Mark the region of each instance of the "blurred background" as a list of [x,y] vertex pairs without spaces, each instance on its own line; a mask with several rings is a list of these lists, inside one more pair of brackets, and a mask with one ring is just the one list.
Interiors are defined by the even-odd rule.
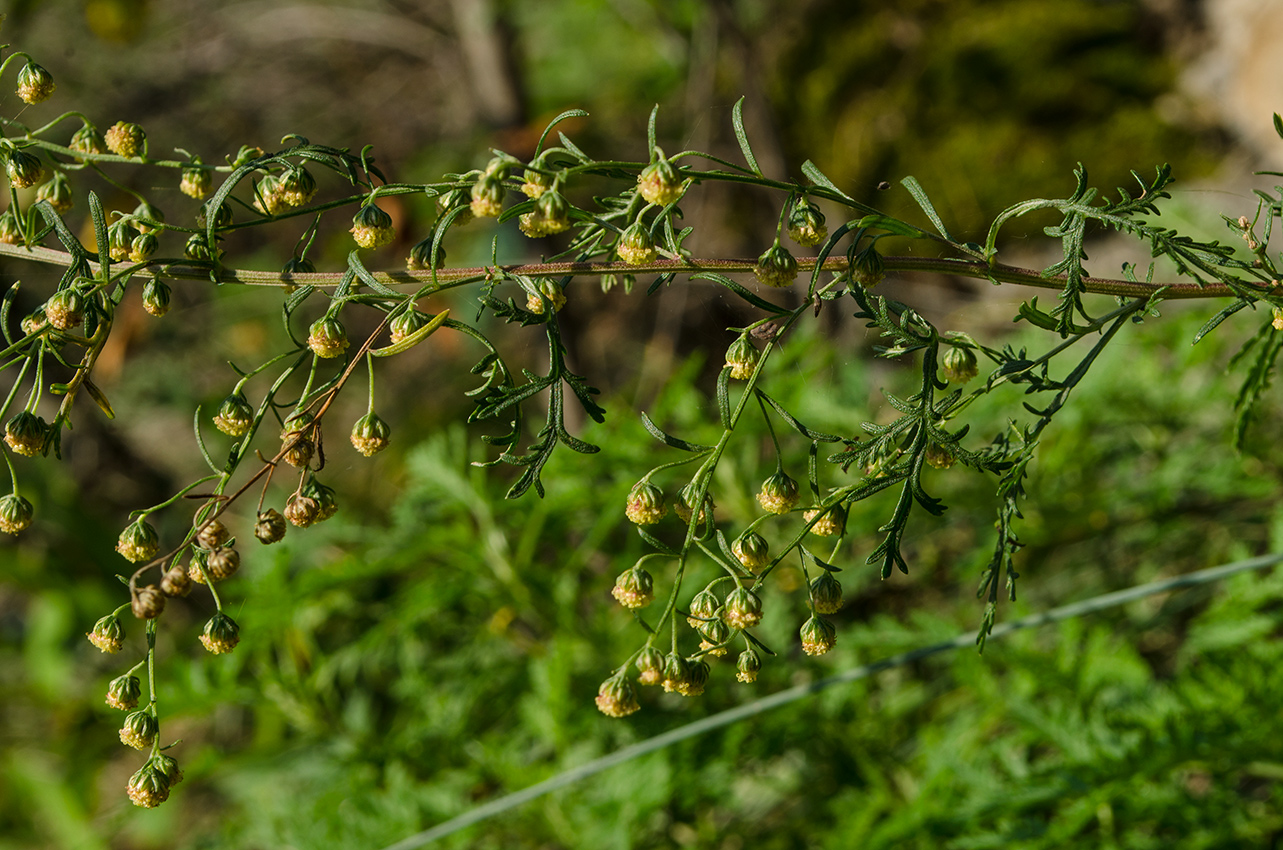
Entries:
[[[120,715],[102,704],[107,680],[123,672],[82,635],[124,597],[112,576],[125,567],[112,548],[130,510],[160,502],[201,472],[190,428],[196,405],[211,411],[236,380],[225,360],[252,366],[283,346],[278,293],[182,284],[164,321],[123,310],[97,375],[120,415],[113,422],[82,409],[62,461],[18,464],[38,522],[0,554],[0,848],[376,848],[585,760],[734,704],[978,626],[974,585],[992,544],[993,482],[937,472],[929,482],[952,507],[942,520],[914,519],[910,574],[881,582],[863,563],[892,507],[877,498],[854,510],[839,564],[847,597],[835,652],[816,661],[798,654],[801,573],[784,570],[768,597],[764,635],[779,654],[750,688],[723,663],[698,701],[643,692],[643,712],[612,722],[591,705],[598,683],[645,638],[607,595],[615,575],[642,553],[621,512],[630,485],[667,456],[637,423],[639,408],[693,441],[709,436],[711,381],[745,307],[697,285],[604,294],[586,280],[561,316],[574,366],[602,390],[608,422],[571,429],[605,448],[594,457],[559,455],[548,468],[549,498],[503,502],[512,474],[468,466],[490,456],[465,418],[473,349],[441,334],[380,373],[376,406],[393,427],[393,448],[369,462],[334,440],[325,480],[340,491],[339,517],[268,549],[246,543],[243,570],[224,590],[244,637],[234,655],[208,658],[193,638],[210,606],[198,598],[170,608],[160,645],[163,729],[188,777],[161,809],[135,810],[123,787],[142,759],[115,740]],[[485,164],[491,147],[528,158],[547,121],[568,107],[592,113],[561,128],[598,158],[645,159],[646,116],[659,103],[659,144],[738,159],[730,108],[743,95],[748,133],[767,176],[794,180],[808,157],[853,197],[916,221],[921,216],[897,181],[916,175],[955,234],[976,239],[1000,210],[1027,197],[1064,197],[1080,161],[1099,187],[1127,186],[1169,161],[1178,179],[1166,217],[1200,238],[1225,234],[1218,215],[1253,214],[1252,171],[1283,166],[1270,114],[1281,109],[1283,3],[1211,0],[792,0],[443,0],[328,3],[56,0],[6,3],[3,39],[52,71],[59,90],[38,108],[0,102],[28,125],[77,108],[104,129],[120,119],[144,125],[154,157],[180,147],[215,163],[247,143],[273,149],[286,134],[373,154],[390,179],[420,183]],[[851,847],[1275,847],[1282,829],[1277,620],[1283,583],[1267,574],[1170,597],[902,669],[656,754],[466,832],[448,847]],[[1194,349],[1187,343],[1213,307],[1165,305],[1163,318],[1128,331],[1048,435],[1030,483],[1019,603],[1002,608],[1004,618],[1281,546],[1278,399],[1269,401],[1242,457],[1227,448],[1238,376],[1225,364],[1261,318],[1238,315]],[[812,427],[852,434],[913,378],[898,366],[871,360],[872,337],[842,310],[828,310],[788,345],[766,388]],[[901,278],[887,286],[941,325],[1016,345],[1047,346],[1009,323],[1020,294],[965,280]],[[781,198],[707,185],[683,205],[698,256],[755,256],[770,243]],[[752,494],[770,470],[757,442],[745,440],[715,482],[720,520],[737,529],[756,514]],[[481,222],[450,234],[450,265],[485,264],[496,236],[501,261],[532,260],[557,248]],[[431,204],[405,196],[387,204],[401,235],[369,264],[394,269],[432,225]],[[245,267],[279,268],[300,232],[256,227],[229,249]],[[1038,267],[1056,258],[1037,222],[1011,227],[1003,258]],[[112,172],[182,222],[195,205],[152,173]],[[35,306],[58,275],[4,259],[0,278]],[[494,329],[516,366],[539,366],[543,343],[535,331]],[[1090,247],[1094,274],[1115,274],[1123,258],[1146,263],[1148,251],[1103,239]],[[320,237],[318,267],[341,268],[351,242],[337,219]],[[1002,429],[1015,395],[973,412],[978,446]],[[120,210],[134,202],[105,183],[83,182]],[[157,522],[170,538],[190,519],[172,510]],[[798,479],[807,446],[785,444]],[[362,397],[337,413],[349,422],[364,412]],[[68,221],[86,227],[83,198]],[[472,316],[467,294],[447,305]],[[248,538],[251,508],[233,531]]]

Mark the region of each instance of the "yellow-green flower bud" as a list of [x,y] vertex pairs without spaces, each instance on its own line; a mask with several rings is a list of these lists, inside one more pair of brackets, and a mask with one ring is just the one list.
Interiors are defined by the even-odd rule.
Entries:
[[702,695],[704,691],[710,675],[710,668],[707,662],[701,659],[689,661],[687,678],[683,684],[675,689],[680,695],[690,697]]
[[304,413],[296,413],[287,419],[281,436],[283,456],[287,463],[300,469],[308,466],[315,450],[315,445],[311,435],[316,431],[311,415]]
[[168,284],[159,278],[153,277],[144,284],[142,294],[142,303],[146,312],[154,317],[162,317],[169,311],[171,299],[171,289]]
[[761,668],[761,659],[756,650],[751,647],[742,651],[737,660],[737,680],[743,683],[754,683]]
[[98,620],[91,631],[85,634],[90,642],[103,653],[114,654],[118,652],[123,648],[124,636],[123,628],[118,617],[112,614]]
[[[673,510],[683,522],[689,523],[694,512],[693,502],[696,494],[696,489],[694,485],[688,484],[680,490]],[[704,524],[710,519],[715,508],[715,504],[711,493],[706,492],[703,502],[698,514],[696,524]]]
[[657,159],[639,173],[637,190],[648,203],[664,206],[677,202],[682,196],[685,188],[672,164],[666,159],[662,151],[656,148]]
[[759,352],[745,336],[739,336],[728,348],[725,355],[725,368],[730,369],[730,377],[737,380],[747,380],[752,374],[756,366]]
[[793,208],[790,214],[788,224],[788,234],[791,239],[800,245],[807,247],[812,247],[821,244],[827,237],[828,231],[824,217],[817,206],[806,201],[799,201]]
[[710,589],[706,588],[695,595],[691,601],[687,618],[688,625],[697,629],[704,623],[716,618],[722,603]]
[[658,523],[667,512],[667,508],[662,490],[648,481],[639,481],[630,491],[625,511],[627,518],[636,525],[652,525]]
[[17,534],[31,525],[34,518],[34,510],[30,502],[22,496],[15,494],[9,494],[0,499],[0,531],[13,535]]
[[141,750],[151,747],[158,732],[158,724],[156,718],[148,708],[129,713],[119,733],[121,742],[136,749]]
[[732,636],[730,628],[721,619],[715,619],[701,624],[697,630],[701,637],[700,651],[711,657],[722,657],[728,653],[727,645]]
[[769,545],[765,538],[756,532],[750,532],[736,539],[732,545],[732,552],[745,568],[756,574],[766,567],[770,562]]
[[67,145],[71,150],[88,155],[100,155],[107,152],[106,142],[102,134],[93,125],[85,124],[74,133]]
[[255,198],[252,206],[258,211],[267,215],[274,215],[288,210],[289,206],[284,200],[279,179],[274,175],[268,174],[263,176],[255,186]]
[[427,323],[428,319],[421,313],[412,308],[398,313],[391,321],[389,325],[390,337],[392,344],[397,344],[415,333]]
[[533,239],[562,232],[572,226],[569,217],[569,205],[561,194],[553,189],[541,195],[537,200],[533,211],[520,216],[519,226],[522,232]]
[[863,250],[857,254],[850,269],[850,277],[857,283],[866,288],[872,288],[882,281],[885,276],[884,264],[880,254],[871,247]]
[[741,630],[756,627],[761,621],[763,615],[760,597],[747,588],[740,586],[731,591],[726,597],[722,611],[722,617],[726,624],[732,628]]
[[199,638],[205,649],[214,654],[224,654],[232,651],[239,642],[239,627],[232,618],[220,611],[215,614],[206,624],[202,633]]
[[5,442],[12,451],[25,456],[34,456],[42,452],[49,433],[49,427],[43,418],[27,411],[22,411],[9,420],[5,429]]
[[9,151],[6,163],[6,175],[13,188],[26,188],[35,186],[44,180],[45,171],[40,159],[36,156],[18,148]]
[[501,180],[493,176],[484,176],[471,188],[471,198],[470,209],[473,216],[478,218],[487,217],[498,217],[502,211],[505,190]]
[[129,158],[142,156],[145,152],[146,146],[146,134],[140,126],[134,123],[119,121],[106,132],[104,137],[107,147],[111,152],[123,157]]
[[60,172],[55,172],[51,179],[37,187],[36,202],[47,201],[56,213],[63,214],[68,212],[74,207],[74,196],[69,182],[64,174]]
[[770,287],[779,288],[787,287],[792,285],[798,273],[798,265],[796,260],[776,239],[772,246],[760,255],[754,269],[754,273],[760,283]]
[[302,490],[303,496],[315,500],[319,507],[317,521],[325,521],[334,516],[338,509],[335,490],[323,484],[313,476],[309,477]]
[[351,443],[355,449],[368,458],[388,447],[390,440],[390,425],[377,414],[372,411],[359,418],[354,424],[350,436]]
[[141,516],[131,523],[120,533],[116,547],[116,551],[132,563],[143,563],[153,559],[159,550],[159,538],[155,528]]
[[148,202],[144,201],[136,206],[132,214],[132,226],[140,233],[154,233],[163,228],[165,217],[161,210]]
[[11,208],[0,214],[0,243],[15,245],[24,244],[24,237],[17,218]]
[[949,449],[942,445],[933,443],[926,448],[925,459],[928,464],[934,468],[941,469],[947,469],[953,466],[956,461],[954,454]]
[[554,281],[550,279],[545,279],[539,283],[538,293],[528,293],[526,307],[530,312],[542,315],[545,311],[545,302],[550,306],[553,313],[559,312],[565,306],[567,299],[560,286]]
[[149,760],[144,766],[132,775],[127,786],[127,794],[135,806],[150,808],[158,806],[169,798],[170,790],[170,781],[163,771],[153,761]]
[[107,705],[118,710],[128,711],[137,708],[141,692],[140,680],[136,676],[125,674],[110,681],[108,687],[105,700]]
[[18,80],[17,93],[20,99],[29,104],[34,104],[42,102],[50,97],[56,88],[55,82],[47,70],[34,62],[28,61],[19,73]]
[[631,265],[642,265],[656,261],[658,254],[648,229],[642,221],[636,221],[627,228],[619,238],[615,247],[616,252],[622,261]]
[[261,147],[253,145],[242,145],[238,151],[234,158],[228,157],[233,168],[238,168],[247,164],[254,160],[264,156],[264,151]]
[[843,592],[840,584],[829,570],[822,570],[822,574],[810,582],[809,591],[813,608],[818,614],[829,614],[836,613],[843,605]]
[[786,514],[796,506],[799,498],[799,487],[796,481],[781,471],[774,474],[764,481],[757,498],[762,507],[770,513],[778,515]]
[[154,254],[158,247],[158,242],[153,232],[141,233],[132,239],[129,250],[128,259],[133,262],[140,263],[145,262]]
[[553,186],[554,178],[550,175],[528,169],[524,172],[521,190],[528,197],[537,199]]
[[291,166],[280,176],[279,189],[280,196],[286,205],[296,208],[304,206],[312,201],[317,191],[316,181],[307,169],[301,166]]
[[846,511],[841,505],[835,505],[824,512],[822,517],[818,509],[804,512],[803,516],[805,521],[809,523],[813,520],[816,520],[809,530],[819,536],[834,536],[842,533],[845,525]]
[[186,241],[184,248],[184,256],[189,260],[209,262],[213,259],[204,233],[192,233]]
[[456,188],[437,197],[436,203],[438,215],[444,216],[454,210],[462,207],[464,211],[454,216],[453,223],[461,226],[467,224],[473,220],[474,216],[469,204],[470,194],[463,189]]
[[631,714],[639,710],[640,706],[638,702],[636,692],[632,682],[623,676],[614,676],[601,684],[595,702],[598,710],[609,717],[620,718]]
[[228,202],[222,201],[216,211],[210,209],[210,201],[206,201],[201,206],[196,218],[197,224],[202,230],[208,226],[208,218],[212,211],[214,215],[216,229],[224,228],[232,224],[233,218],[232,208]]
[[435,263],[430,261],[430,257],[434,236],[430,235],[413,246],[406,261],[407,269],[413,271],[444,267],[446,253],[443,245],[438,245]]
[[76,289],[68,288],[57,291],[46,303],[45,308],[46,318],[52,326],[60,330],[70,330],[80,324],[83,319],[85,302],[83,297]]
[[825,654],[832,649],[836,642],[836,630],[832,623],[821,617],[812,615],[800,629],[800,636],[803,650],[806,654],[816,656]]
[[179,189],[182,193],[197,200],[204,200],[209,194],[212,188],[212,180],[213,174],[210,169],[194,167],[182,170]]
[[312,324],[309,329],[308,346],[319,358],[335,358],[341,356],[350,345],[343,325],[335,318],[323,317]]
[[213,420],[219,431],[230,436],[239,437],[247,433],[252,425],[254,417],[254,411],[243,394],[239,392],[234,392],[225,398]]
[[366,203],[354,217],[351,232],[354,240],[361,248],[372,249],[394,242],[396,235],[391,217],[374,203]]
[[653,647],[647,646],[639,655],[635,662],[635,666],[639,674],[638,682],[646,686],[660,685],[663,681],[664,655]]
[[272,508],[258,513],[255,526],[255,536],[262,544],[266,545],[278,542],[284,537],[287,529],[285,517],[278,511]]
[[119,262],[128,259],[132,246],[133,240],[137,233],[128,220],[120,220],[110,225],[107,230],[108,238],[108,251],[112,260]]
[[616,601],[625,608],[636,609],[648,606],[654,600],[653,579],[649,572],[639,566],[635,565],[619,575],[611,592]]
[[148,585],[136,589],[131,596],[131,610],[135,617],[142,619],[153,619],[159,616],[164,610],[166,598],[156,585]]
[[941,356],[941,367],[946,380],[952,383],[965,383],[977,376],[979,371],[977,357],[969,348],[951,347]]
[[688,685],[690,677],[690,663],[680,655],[674,652],[670,652],[665,657],[661,683],[665,692],[679,692]]

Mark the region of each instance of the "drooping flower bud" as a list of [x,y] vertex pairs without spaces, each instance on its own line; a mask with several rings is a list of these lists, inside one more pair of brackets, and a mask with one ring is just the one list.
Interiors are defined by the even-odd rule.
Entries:
[[786,514],[796,506],[799,498],[799,487],[796,481],[781,471],[774,474],[764,481],[757,498],[762,507],[770,513],[778,515]]
[[0,243],[15,245],[24,244],[24,237],[17,218],[12,209],[6,209],[0,216]]
[[426,324],[428,320],[423,314],[412,308],[398,313],[391,321],[389,325],[390,336],[392,344],[397,344],[412,335]]
[[338,358],[350,346],[344,327],[336,318],[324,317],[315,321],[309,328],[308,347],[320,358]]
[[635,565],[619,575],[611,592],[616,601],[625,608],[636,609],[647,606],[654,600],[653,579],[649,572],[639,566]]
[[302,495],[316,501],[319,507],[317,521],[324,521],[330,519],[336,514],[338,507],[335,490],[322,484],[314,475],[309,477],[302,490]]
[[36,202],[46,201],[58,214],[64,214],[70,211],[74,205],[74,196],[69,182],[64,174],[60,172],[55,172],[51,179],[37,187]]
[[739,336],[728,348],[725,355],[725,368],[730,368],[730,377],[737,380],[746,380],[753,374],[758,358],[758,351],[745,336]]
[[98,620],[91,631],[85,634],[90,642],[103,653],[114,654],[123,649],[124,631],[119,619],[114,613]]
[[390,425],[377,414],[371,411],[363,416],[354,423],[350,436],[351,443],[355,449],[368,458],[388,447],[390,440]]
[[764,537],[754,531],[741,536],[732,543],[732,552],[745,568],[756,574],[766,567],[770,563],[769,544]]
[[945,379],[952,383],[965,383],[976,377],[979,371],[977,357],[971,349],[952,346],[941,357],[941,366]]
[[760,255],[754,269],[754,273],[760,283],[770,287],[779,288],[787,287],[792,285],[798,273],[798,265],[796,259],[776,239],[772,246]]
[[284,537],[287,529],[285,517],[278,511],[273,508],[269,508],[257,514],[254,535],[262,544],[266,545],[278,542]]
[[165,572],[161,579],[160,590],[165,596],[171,598],[187,596],[190,592],[193,582],[186,569],[180,565],[176,565]]
[[132,214],[133,227],[140,233],[158,233],[165,221],[165,216],[161,210],[147,201],[142,201],[135,208]]
[[667,512],[667,508],[662,490],[648,481],[644,480],[634,485],[629,494],[625,512],[628,519],[636,525],[652,525],[659,522]]
[[559,312],[566,304],[567,298],[559,285],[551,279],[545,279],[540,282],[537,293],[528,293],[526,307],[530,312],[542,315],[545,311],[545,301],[550,305],[553,313]]
[[726,596],[722,611],[722,617],[728,626],[741,630],[756,627],[761,621],[763,613],[761,599],[753,591],[739,585]]
[[807,247],[812,247],[821,244],[827,237],[828,231],[825,219],[817,206],[804,200],[799,200],[793,208],[790,214],[788,224],[788,234],[791,239],[800,245]]
[[226,157],[234,169],[246,165],[254,160],[264,156],[264,151],[261,147],[254,145],[242,145],[239,149],[235,157]]
[[430,260],[430,256],[435,236],[431,235],[414,244],[406,261],[407,269],[413,271],[444,267],[446,252],[443,245],[438,245],[435,263]]
[[[819,536],[834,536],[842,533],[845,525],[846,511],[839,504],[827,510],[811,527],[810,531]],[[821,514],[818,510],[804,511],[803,517],[805,521],[810,522]]]
[[142,294],[142,303],[145,310],[149,315],[159,318],[164,316],[170,309],[171,297],[171,287],[160,278],[152,277],[144,284]]
[[687,619],[688,624],[693,628],[698,628],[705,622],[716,618],[722,603],[710,589],[704,588],[693,597],[690,604]]
[[204,200],[209,194],[212,187],[212,171],[205,168],[192,167],[184,169],[181,174],[180,184],[179,188],[182,193],[197,200]]
[[[682,488],[674,505],[674,511],[683,522],[689,523],[694,510],[693,503],[696,493],[696,489],[693,484],[688,484]],[[711,493],[706,492],[696,520],[696,524],[703,524],[711,518],[715,505]]]
[[728,652],[727,645],[733,635],[726,623],[719,619],[715,619],[701,624],[697,630],[701,636],[700,651],[708,656],[717,657],[725,656]]
[[199,638],[205,649],[214,654],[224,654],[232,651],[239,642],[239,627],[232,618],[220,611],[216,613],[206,624],[202,633]]
[[156,585],[147,585],[135,590],[131,597],[131,610],[135,617],[142,619],[153,619],[161,614],[164,610],[166,598]]
[[280,198],[289,206],[295,208],[304,206],[311,202],[316,193],[317,188],[315,180],[309,171],[303,166],[291,166],[281,175],[279,185]]
[[688,666],[688,674],[684,683],[676,689],[679,694],[690,697],[702,695],[707,684],[711,672],[708,663],[701,659],[690,660]]
[[169,798],[170,790],[170,782],[164,772],[156,765],[154,760],[149,760],[145,765],[132,775],[127,786],[127,794],[133,804],[140,807],[151,808],[158,806]]
[[350,230],[356,243],[362,248],[373,249],[394,242],[396,235],[391,217],[373,202],[363,205],[353,219],[353,225]]
[[622,261],[631,265],[644,265],[655,261],[658,255],[648,228],[640,221],[636,221],[627,228],[619,238],[615,247],[616,252]]
[[502,180],[492,175],[482,177],[471,189],[470,211],[477,218],[487,217],[496,218],[502,213],[503,201],[505,192]]
[[107,152],[106,142],[102,134],[93,125],[85,124],[73,134],[68,144],[70,150],[89,155],[100,155]]
[[35,186],[44,180],[45,172],[43,165],[38,157],[21,149],[13,149],[9,151],[6,163],[6,175],[13,188],[26,188]]
[[210,202],[208,201],[202,204],[196,218],[197,224],[202,230],[208,226],[208,218],[211,212],[214,216],[215,228],[220,229],[231,225],[233,221],[233,214],[231,206],[227,201],[222,201],[216,211],[210,209]]
[[255,186],[255,198],[252,206],[258,211],[267,215],[274,215],[288,210],[289,206],[283,198],[280,181],[275,175],[265,174]]
[[951,450],[943,445],[933,443],[926,448],[925,459],[928,464],[934,468],[941,469],[947,469],[953,466],[956,461],[956,458]]
[[129,713],[119,733],[121,742],[138,750],[142,750],[152,746],[158,731],[158,724],[156,718],[150,709],[143,709]]
[[42,452],[49,432],[49,427],[43,418],[27,411],[22,411],[9,420],[5,429],[5,442],[12,451],[25,456],[34,456]]
[[134,237],[131,241],[128,257],[130,261],[139,263],[145,262],[154,254],[158,247],[158,241],[153,233],[147,232]]
[[145,150],[146,134],[138,124],[121,121],[110,127],[104,137],[107,147],[111,152],[123,157],[129,158],[142,156]]
[[17,91],[19,98],[28,104],[34,104],[42,102],[50,97],[56,88],[55,82],[47,70],[34,62],[28,61],[20,71],[17,80],[18,84]]
[[659,685],[663,681],[664,655],[652,646],[647,646],[639,655],[635,662],[639,675],[639,683],[646,686]]
[[439,216],[443,216],[457,209],[462,208],[462,212],[456,214],[453,220],[453,224],[461,226],[470,223],[475,216],[469,206],[470,195],[466,190],[457,188],[449,191],[437,197],[436,205]]
[[295,413],[286,419],[281,436],[283,456],[287,463],[300,469],[307,467],[311,460],[315,449],[315,445],[312,436],[316,429],[311,415],[306,413]]
[[188,238],[184,246],[184,256],[190,260],[207,262],[212,260],[213,256],[209,250],[209,246],[204,233],[193,233]]
[[220,432],[233,437],[239,437],[247,433],[252,425],[254,417],[254,410],[241,392],[234,392],[223,400],[213,420],[215,425]]
[[761,659],[756,650],[751,647],[742,651],[737,660],[737,680],[743,683],[754,683],[761,668]]
[[599,711],[610,717],[619,718],[632,714],[640,709],[635,689],[631,681],[621,675],[612,677],[601,684],[595,702]]
[[521,191],[528,197],[537,199],[552,187],[555,179],[550,175],[528,169],[524,171]]
[[151,560],[159,550],[159,538],[155,528],[142,517],[138,517],[120,533],[116,547],[116,551],[132,563],[142,563]]
[[115,709],[128,711],[137,708],[141,692],[140,680],[136,676],[125,674],[110,681],[108,687],[105,700],[107,705]]
[[676,170],[663,154],[662,150],[656,147],[655,152],[657,159],[639,173],[637,191],[649,203],[664,206],[674,203],[682,197],[685,188]]
[[830,614],[835,613],[843,606],[843,592],[839,581],[827,570],[822,570],[822,574],[810,582],[809,591],[813,608],[818,614]]
[[803,650],[806,654],[816,656],[825,654],[832,649],[836,642],[836,630],[832,623],[821,617],[812,615],[800,629],[800,636]]
[[536,201],[534,210],[520,216],[519,225],[522,232],[533,239],[566,231],[571,225],[569,214],[569,205],[561,194],[555,190],[551,190],[541,195]]
[[214,518],[202,526],[196,537],[197,543],[206,550],[213,550],[225,544],[231,537],[230,532],[222,521]]
[[690,677],[690,665],[686,659],[674,652],[670,652],[665,657],[662,675],[662,685],[665,692],[679,692],[688,685]]
[[113,261],[123,261],[128,258],[134,237],[137,233],[129,221],[123,219],[110,225],[107,230],[108,240],[108,253]]
[[60,330],[71,330],[82,322],[85,303],[83,297],[76,289],[68,288],[57,291],[46,303],[45,308],[46,317],[51,325]]
[[22,496],[12,493],[0,498],[0,531],[13,535],[17,534],[31,525],[34,518],[34,510],[30,502]]
[[874,248],[870,247],[858,252],[850,269],[850,277],[857,283],[866,288],[872,288],[882,281],[885,276],[884,264],[880,254]]

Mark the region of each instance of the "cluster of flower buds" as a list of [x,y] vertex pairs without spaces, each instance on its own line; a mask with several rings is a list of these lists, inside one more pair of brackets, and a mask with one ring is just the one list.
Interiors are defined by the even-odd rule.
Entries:
[[144,766],[132,775],[127,786],[127,793],[131,801],[137,806],[151,808],[159,805],[168,799],[171,787],[182,781],[183,775],[175,759],[163,753],[157,753],[147,760]]

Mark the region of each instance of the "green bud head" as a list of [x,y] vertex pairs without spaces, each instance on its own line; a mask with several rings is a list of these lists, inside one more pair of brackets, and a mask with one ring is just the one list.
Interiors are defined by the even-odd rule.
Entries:
[[622,676],[615,676],[601,684],[595,702],[599,711],[610,717],[619,718],[632,714],[640,709],[635,688],[630,680]]
[[140,680],[135,676],[126,674],[109,681],[106,697],[106,704],[115,709],[128,711],[137,708],[141,692]]
[[620,237],[616,244],[616,252],[622,261],[631,265],[641,265],[650,263],[655,261],[658,255],[648,228],[640,221],[636,221],[627,228]]
[[139,263],[147,261],[156,251],[158,247],[158,241],[155,235],[149,231],[135,236],[131,242],[128,257],[130,261]]
[[755,277],[764,285],[776,288],[788,287],[792,285],[798,273],[798,265],[796,260],[786,249],[782,247],[777,239],[772,246],[758,258],[754,271]]
[[213,421],[219,431],[230,436],[239,437],[247,433],[252,425],[254,417],[254,411],[243,394],[235,391],[223,400]]
[[312,323],[309,329],[309,334],[307,342],[310,349],[320,358],[338,358],[350,345],[343,325],[336,318],[324,317]]
[[64,174],[60,172],[55,172],[51,179],[37,187],[36,198],[37,202],[47,202],[58,214],[66,214],[74,207],[74,196],[69,182]]
[[487,217],[498,217],[502,212],[505,190],[501,179],[494,176],[484,176],[471,188],[471,199],[470,208],[472,215],[478,218]]
[[628,519],[636,525],[652,525],[658,523],[667,512],[667,508],[664,495],[661,489],[648,481],[642,481],[635,484],[629,494],[625,512]]
[[413,271],[444,267],[446,253],[443,245],[438,245],[435,263],[430,257],[434,236],[430,235],[413,246],[406,261],[407,269]]
[[616,601],[625,608],[636,609],[649,605],[654,600],[653,578],[646,570],[635,565],[629,569],[621,573],[617,578],[612,594]]
[[6,175],[13,188],[26,188],[35,186],[44,180],[45,171],[40,159],[36,156],[24,150],[14,149],[9,152],[6,164]]
[[639,683],[646,686],[659,685],[663,682],[664,656],[655,647],[647,646],[639,655],[635,662],[635,666],[639,674]]
[[224,654],[232,651],[239,641],[239,627],[232,618],[220,611],[215,614],[206,624],[199,639],[206,650],[214,654]]
[[755,683],[762,665],[760,655],[751,647],[742,651],[737,660],[737,680],[743,683]]
[[824,217],[816,205],[800,200],[793,208],[790,214],[788,224],[788,233],[790,238],[800,245],[807,247],[813,247],[822,243],[827,237],[828,231]]
[[836,630],[832,623],[822,617],[813,614],[800,629],[800,637],[803,650],[806,654],[816,656],[824,654],[833,648],[836,642]]
[[760,597],[752,591],[747,588],[740,586],[731,591],[727,596],[723,606],[722,617],[729,627],[741,630],[756,627],[761,621],[763,615]]
[[741,536],[732,543],[732,552],[744,567],[754,573],[760,572],[770,563],[769,544],[767,540],[755,531]]
[[121,121],[110,127],[104,137],[107,148],[112,152],[120,156],[129,158],[142,156],[146,149],[146,134],[138,124]]
[[25,456],[34,456],[42,452],[49,433],[49,427],[43,418],[23,410],[8,421],[5,430],[5,442],[12,451]]
[[977,376],[979,371],[977,357],[971,349],[952,346],[941,356],[941,366],[945,379],[952,383],[965,383]]
[[171,296],[171,289],[168,284],[159,278],[153,277],[144,284],[142,295],[143,307],[148,314],[158,318],[163,316],[170,310]]
[[0,531],[13,535],[17,534],[31,525],[34,518],[34,510],[30,502],[23,497],[16,494],[9,494],[0,499]]
[[684,186],[672,164],[665,158],[662,151],[656,148],[657,160],[643,169],[638,178],[637,192],[649,203],[664,206],[677,202],[681,198],[684,191]]
[[28,104],[34,104],[42,102],[50,97],[56,88],[56,84],[47,70],[34,62],[28,61],[19,73],[17,91],[19,98]]
[[350,435],[352,446],[363,455],[369,457],[383,450],[390,444],[390,426],[377,413],[369,412],[355,422]]
[[71,150],[88,155],[101,155],[107,152],[106,142],[102,134],[93,125],[85,124],[73,134],[68,144]]
[[156,718],[148,708],[129,713],[119,733],[121,742],[136,749],[141,750],[151,747],[158,732],[158,724]]
[[758,352],[746,336],[741,335],[728,348],[725,355],[725,368],[730,369],[730,377],[737,380],[747,380],[752,374],[756,366],[758,358]]
[[834,614],[843,606],[843,592],[839,581],[827,570],[822,570],[821,575],[811,581],[809,585],[809,591],[813,608],[818,614]]
[[757,498],[762,507],[770,513],[778,515],[786,514],[796,506],[799,498],[799,486],[796,481],[783,472],[777,472],[764,481]]
[[354,240],[362,248],[373,249],[390,243],[396,239],[391,217],[374,203],[366,203],[354,217],[351,232]]
[[86,634],[90,642],[101,651],[108,654],[115,654],[123,648],[124,634],[123,628],[118,617],[112,614],[98,620],[91,631]]
[[140,517],[131,523],[120,533],[116,547],[116,551],[132,563],[143,563],[153,559],[159,550],[159,538],[155,528],[143,518]]
[[204,200],[209,194],[212,188],[213,173],[210,169],[193,167],[182,170],[179,189],[182,193],[197,200]]

